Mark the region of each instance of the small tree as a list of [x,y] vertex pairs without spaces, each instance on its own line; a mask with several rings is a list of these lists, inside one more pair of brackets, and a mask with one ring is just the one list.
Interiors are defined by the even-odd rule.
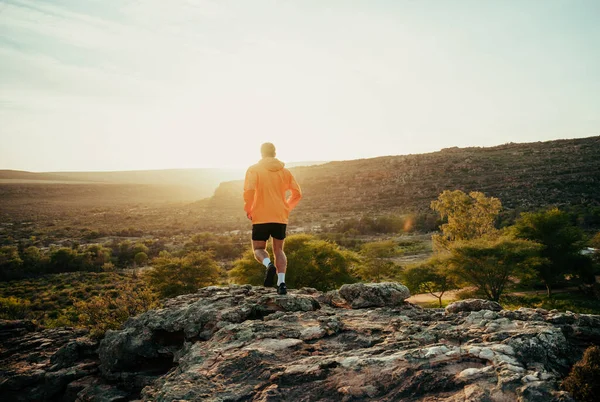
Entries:
[[387,279],[392,278],[398,274],[400,267],[389,259],[398,255],[399,251],[395,242],[391,240],[374,242],[366,243],[361,247],[360,253],[364,258],[363,263],[357,267],[356,272],[362,280],[378,282],[385,278]]
[[447,259],[437,257],[433,257],[424,263],[419,265],[407,268],[403,273],[403,278],[404,284],[408,287],[412,294],[424,293],[428,293],[437,298],[441,308],[442,306],[442,297],[446,291],[457,288],[450,271],[447,267],[448,263]]
[[[351,273],[354,266],[358,263],[359,259],[355,253],[341,249],[338,245],[323,240],[319,240],[309,235],[294,235],[287,238],[285,248],[289,268],[286,275],[286,284],[291,288],[312,287],[323,291],[337,288],[343,284],[357,282]],[[253,253],[250,249],[242,257],[234,263],[234,267],[229,274],[234,283],[258,285],[263,285],[265,267],[255,261]]]
[[520,239],[512,239],[508,237],[502,237],[494,240],[482,239],[460,242],[452,247],[450,260],[452,272],[458,283],[475,286],[491,300],[497,301],[513,278],[518,277],[525,277],[532,274],[532,270],[544,261],[538,256],[542,246],[534,242]]
[[523,213],[512,228],[513,233],[517,238],[531,240],[542,245],[541,255],[544,259],[543,263],[536,266],[537,276],[546,285],[548,297],[552,297],[552,287],[567,274],[581,275],[589,266],[589,262],[586,257],[581,256],[580,251],[583,246],[583,232],[571,223],[568,214],[555,208],[544,211],[532,213]]
[[111,253],[112,253],[111,249],[103,247],[99,245],[93,245],[89,247],[88,246],[87,250],[91,255],[91,263],[96,270],[102,268],[104,264],[111,262]]
[[79,271],[81,267],[81,261],[76,250],[69,248],[63,247],[53,251],[50,256],[50,270],[52,273],[71,272]]
[[23,261],[20,257],[17,247],[13,246],[2,246],[0,249],[0,279],[4,280],[8,280],[16,278],[21,278],[22,274],[21,270],[23,263]]
[[152,269],[145,272],[144,276],[150,286],[162,297],[172,297],[183,294],[196,292],[199,288],[215,284],[218,280],[220,272],[220,267],[214,260],[212,254],[207,252],[193,252],[183,257],[173,257],[167,252],[161,252],[158,257],[152,261]]
[[34,246],[30,246],[24,250],[22,254],[23,266],[23,270],[28,273],[32,275],[39,275],[44,273],[44,258],[39,248]]
[[148,259],[148,257],[146,253],[144,252],[140,252],[136,254],[134,258],[134,262],[136,265],[137,266],[143,266],[147,263]]
[[486,197],[482,192],[472,192],[467,194],[459,190],[452,191],[446,190],[439,195],[437,200],[431,202],[431,208],[439,213],[442,219],[447,219],[447,223],[442,224],[440,227],[442,234],[433,236],[434,247],[439,250],[449,250],[452,243],[456,241],[471,240],[483,237],[497,234],[497,230],[494,225],[497,217],[502,208],[500,200],[493,197]]

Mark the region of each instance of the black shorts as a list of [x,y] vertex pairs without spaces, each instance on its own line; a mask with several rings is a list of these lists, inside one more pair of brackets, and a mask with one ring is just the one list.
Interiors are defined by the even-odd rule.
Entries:
[[286,235],[286,229],[287,225],[282,223],[265,223],[263,224],[256,224],[252,225],[252,240],[257,241],[268,241],[269,237],[273,237],[275,239],[281,240],[285,239]]

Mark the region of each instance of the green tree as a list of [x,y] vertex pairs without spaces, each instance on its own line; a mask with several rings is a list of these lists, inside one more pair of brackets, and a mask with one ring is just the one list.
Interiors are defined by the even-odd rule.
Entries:
[[17,278],[21,278],[23,274],[21,270],[23,264],[23,260],[20,257],[17,246],[2,246],[0,249],[0,279],[4,280],[8,280]]
[[148,258],[147,254],[143,252],[140,252],[136,254],[134,258],[134,262],[136,265],[137,266],[143,266],[147,263],[148,259]]
[[451,249],[450,263],[451,271],[459,284],[470,285],[474,286],[490,300],[498,301],[508,284],[516,277],[526,277],[533,274],[532,270],[544,262],[539,256],[542,246],[532,241],[520,239],[513,239],[507,236],[494,239],[480,239],[458,242]]
[[192,236],[191,241],[184,245],[184,249],[186,252],[193,251],[212,251],[217,259],[232,260],[230,259],[240,258],[243,248],[239,246],[239,240],[234,238],[231,236],[215,236],[215,234],[203,232]]
[[111,253],[112,253],[111,249],[98,245],[92,245],[87,248],[87,252],[91,253],[90,258],[91,264],[94,270],[98,270],[102,268],[104,264],[111,262]]
[[65,248],[60,248],[51,252],[49,265],[51,273],[72,272],[80,270],[80,263],[78,260],[78,255],[77,251],[70,248],[63,247]]
[[568,214],[556,208],[543,211],[522,214],[511,230],[517,238],[534,241],[542,245],[541,255],[544,259],[543,263],[536,266],[537,276],[546,285],[548,297],[551,297],[553,287],[568,274],[585,276],[587,271],[591,269],[591,261],[586,257],[580,254],[583,244],[584,235],[580,229],[571,223]]
[[442,219],[447,219],[447,223],[442,224],[440,227],[442,234],[433,236],[434,246],[439,250],[449,250],[453,242],[457,241],[470,240],[497,234],[497,230],[494,225],[497,217],[502,208],[500,200],[493,197],[486,197],[482,192],[472,192],[467,194],[459,190],[452,191],[446,190],[439,195],[437,200],[431,202],[431,208],[438,213]]
[[400,267],[389,259],[397,256],[400,252],[395,242],[391,240],[386,241],[370,242],[362,245],[360,253],[363,257],[363,263],[359,265],[355,271],[362,280],[379,282],[383,279],[389,279],[395,277],[399,272]]
[[152,268],[144,273],[144,277],[150,286],[162,297],[173,297],[178,295],[196,292],[199,288],[215,284],[218,280],[220,272],[220,266],[214,261],[212,253],[206,252],[193,252],[183,257],[173,257],[167,252],[161,252],[157,258],[153,259],[152,264]]
[[24,250],[22,254],[23,266],[24,270],[32,275],[39,275],[44,273],[44,258],[39,248],[34,246],[30,246]]
[[[310,235],[294,235],[287,238],[285,248],[288,261],[288,270],[286,274],[286,283],[290,288],[312,287],[324,291],[337,288],[343,284],[356,282],[356,278],[350,273],[359,261],[359,255],[350,251],[341,249],[338,245],[323,240],[319,240]],[[233,282],[242,284],[263,285],[265,267],[255,261],[253,253],[250,249],[239,259],[235,261],[233,269],[229,273],[230,277]]]
[[131,250],[131,254],[134,256],[140,253],[144,253],[147,255],[149,251],[149,249],[144,243],[138,242],[133,246]]
[[445,292],[457,287],[451,272],[448,268],[449,263],[447,258],[433,257],[422,264],[407,268],[403,273],[403,282],[413,294],[424,293],[428,293],[437,298],[441,308],[442,306],[442,298]]

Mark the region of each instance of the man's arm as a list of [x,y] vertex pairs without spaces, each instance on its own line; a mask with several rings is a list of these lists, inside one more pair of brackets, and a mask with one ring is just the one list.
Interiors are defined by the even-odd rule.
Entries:
[[291,172],[289,174],[290,178],[289,183],[289,190],[291,191],[291,195],[289,199],[287,201],[290,208],[290,211],[294,209],[302,198],[302,194],[301,189]]
[[246,173],[244,185],[244,191],[243,195],[244,199],[244,210],[249,218],[251,218],[252,207],[253,205],[256,187],[256,182],[257,180],[256,173],[249,169]]

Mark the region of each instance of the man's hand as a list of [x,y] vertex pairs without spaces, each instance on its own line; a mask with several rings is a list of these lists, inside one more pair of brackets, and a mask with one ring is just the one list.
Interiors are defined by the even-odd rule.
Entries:
[[247,214],[247,218],[250,220],[252,220],[252,216],[248,213]]

